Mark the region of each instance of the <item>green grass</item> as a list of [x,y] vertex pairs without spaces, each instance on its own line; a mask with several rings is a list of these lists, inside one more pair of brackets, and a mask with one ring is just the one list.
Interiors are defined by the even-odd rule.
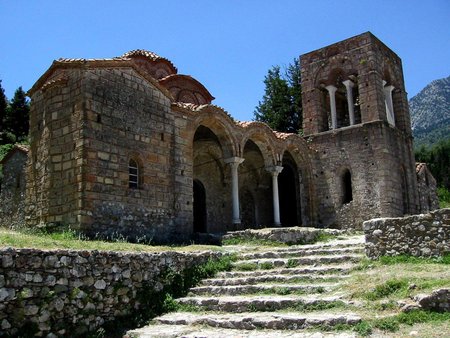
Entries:
[[299,262],[297,260],[290,258],[289,258],[286,264],[286,268],[294,268],[299,265]]
[[246,262],[235,266],[234,269],[240,271],[253,271],[259,269],[258,264],[254,263],[250,263]]
[[218,246],[198,245],[170,246],[164,246],[129,243],[123,240],[114,241],[110,242],[98,240],[89,240],[72,230],[66,230],[61,232],[49,233],[42,232],[37,230],[33,231],[26,230],[22,231],[15,231],[7,229],[0,229],[0,247],[28,248],[45,249],[43,250],[56,249],[91,250],[116,251],[145,252],[180,251],[193,251],[212,250],[219,251],[222,249]]
[[372,301],[381,299],[389,296],[395,293],[406,295],[408,288],[408,281],[404,280],[391,279],[382,284],[374,286],[375,288],[362,294],[362,297],[368,300]]

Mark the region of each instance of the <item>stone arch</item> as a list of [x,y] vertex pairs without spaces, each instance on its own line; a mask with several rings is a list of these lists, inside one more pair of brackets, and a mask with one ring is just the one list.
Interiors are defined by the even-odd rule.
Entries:
[[253,121],[245,124],[244,128],[244,132],[242,137],[239,143],[239,149],[243,150],[248,140],[252,140],[256,144],[257,144],[263,156],[265,164],[268,167],[275,164],[276,158],[275,149],[273,145],[277,143],[277,139],[273,131],[267,124],[260,122]]
[[201,125],[208,128],[217,136],[223,151],[224,158],[227,158],[235,156],[239,156],[238,147],[238,142],[235,135],[236,126],[229,116],[221,109],[217,107],[209,105],[203,105],[205,106],[200,106],[195,109],[193,116],[188,123],[188,139],[194,140],[194,135],[198,127]]
[[[317,70],[313,76],[314,80],[314,92],[316,96],[315,100],[320,103],[319,122],[319,132],[329,130],[333,128],[338,128],[361,122],[361,116],[359,110],[359,102],[358,69],[351,59],[343,55],[338,55],[332,57]],[[352,107],[355,111],[355,104],[357,107],[356,116],[350,117],[349,100],[347,97],[347,86],[353,86],[348,88],[351,92],[353,98]],[[331,110],[330,94],[332,95],[335,102],[334,106],[336,111],[336,119],[334,122]],[[305,116],[305,120],[311,117]],[[349,83],[345,86],[344,81]],[[331,93],[332,87],[334,91]]]
[[267,225],[272,223],[273,217],[272,203],[273,199],[271,189],[271,176],[267,169],[267,165],[259,145],[249,137],[242,148],[242,156],[245,160],[239,167],[240,201],[241,206],[242,222],[242,227],[254,227],[262,225]]
[[237,144],[233,130],[233,124],[230,118],[220,109],[214,107],[204,106],[191,106],[192,112],[190,119],[187,124],[188,128],[187,132],[190,136],[192,147],[192,178],[201,182],[204,188],[206,197],[205,205],[206,213],[206,225],[205,227],[208,232],[225,232],[231,224],[231,195],[230,172],[228,165],[225,162],[226,159],[237,156],[236,145]]

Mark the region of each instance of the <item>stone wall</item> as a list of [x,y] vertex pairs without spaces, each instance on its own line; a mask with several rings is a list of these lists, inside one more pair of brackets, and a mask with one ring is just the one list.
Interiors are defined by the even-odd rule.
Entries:
[[425,163],[416,163],[416,169],[417,183],[419,202],[419,209],[421,213],[425,213],[439,208],[439,202],[437,194],[437,183],[435,179],[432,175],[430,171]]
[[[40,336],[45,336],[51,333],[49,337],[86,336],[86,332],[93,332],[104,324],[121,318],[141,309],[140,297],[153,291],[160,291],[164,285],[171,282],[175,276],[167,272],[179,273],[187,268],[204,263],[211,258],[218,258],[221,254],[212,252],[192,253],[165,252],[159,253],[133,253],[61,250],[44,251],[33,249],[15,249],[8,248],[0,250],[0,337],[6,335],[16,336],[26,330],[37,331]],[[30,331],[24,334],[33,335]]]
[[368,257],[373,259],[384,255],[393,256],[401,254],[424,257],[436,257],[450,253],[450,209],[439,209],[427,214],[423,214],[411,216],[403,218],[380,218],[367,221],[363,224],[366,240],[366,246],[365,250]]
[[27,159],[27,148],[21,145],[17,145],[5,158],[2,162],[3,166],[3,176],[0,188],[0,226],[8,228],[16,228],[24,225],[25,213],[24,214],[25,204],[24,202],[25,196],[26,176],[25,171],[25,166]]

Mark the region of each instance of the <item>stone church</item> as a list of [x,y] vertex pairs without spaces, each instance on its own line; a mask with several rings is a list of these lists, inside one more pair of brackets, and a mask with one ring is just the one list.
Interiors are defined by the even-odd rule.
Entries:
[[280,226],[361,227],[362,220],[422,212],[432,208],[430,203],[420,203],[413,150],[409,111],[400,58],[372,34],[367,32],[301,56],[303,115],[303,136],[273,131],[265,123],[236,121],[225,111],[212,103],[214,97],[199,81],[188,75],[181,75],[170,60],[144,50],[135,50],[111,59],[57,59],[28,92],[31,99],[30,142],[26,172],[27,177],[25,210],[26,224],[54,227],[69,226],[91,236],[123,236],[133,239],[146,238],[158,242],[188,240],[195,233],[214,233],[238,229]]

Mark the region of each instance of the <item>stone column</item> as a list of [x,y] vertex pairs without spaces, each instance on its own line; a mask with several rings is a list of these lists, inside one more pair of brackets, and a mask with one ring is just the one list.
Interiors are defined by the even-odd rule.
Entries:
[[337,127],[337,119],[335,93],[337,90],[337,88],[336,87],[332,85],[329,85],[325,87],[327,90],[329,94],[330,101],[331,121],[331,129],[336,129]]
[[387,120],[390,125],[395,126],[395,119],[393,107],[392,92],[395,88],[394,86],[390,85],[386,86],[386,81],[383,81],[383,89],[385,97],[386,109]]
[[278,177],[279,173],[283,170],[283,166],[274,166],[267,169],[271,174],[272,176],[273,199],[274,223],[274,226],[279,226],[281,225],[280,218],[279,197],[278,186]]
[[354,106],[353,91],[354,83],[350,80],[346,80],[342,82],[346,88],[346,92],[348,108],[349,115],[350,125],[354,125],[355,123],[354,110]]
[[238,173],[238,167],[244,160],[244,158],[236,157],[232,157],[224,160],[225,164],[230,164],[231,168],[232,180],[232,196],[233,218],[233,224],[240,224],[241,222],[240,217],[240,213],[239,196]]

